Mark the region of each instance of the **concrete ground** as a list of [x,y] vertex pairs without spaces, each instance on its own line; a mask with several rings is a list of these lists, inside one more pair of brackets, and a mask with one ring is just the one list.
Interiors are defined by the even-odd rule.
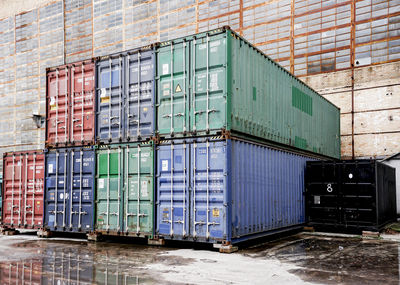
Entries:
[[91,243],[84,240],[64,238],[39,239],[33,234],[22,234],[14,236],[0,236],[0,284],[399,284],[399,260],[400,244],[395,238],[390,241],[379,239],[364,240],[355,236],[329,236],[304,233],[246,248],[232,254],[221,254],[215,251],[202,249],[161,247],[124,243],[120,244],[115,241],[107,242]]

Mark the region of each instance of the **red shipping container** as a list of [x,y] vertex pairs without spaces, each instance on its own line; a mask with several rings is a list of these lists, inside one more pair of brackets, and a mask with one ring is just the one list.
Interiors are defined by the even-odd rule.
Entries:
[[28,228],[37,229],[42,227],[43,222],[44,200],[44,179],[45,175],[44,162],[45,157],[43,151],[32,151],[5,153],[3,159],[3,178],[2,201],[3,205],[2,218],[3,227],[14,228]]
[[76,146],[89,145],[94,144],[95,138],[95,127],[94,72],[94,64],[93,60],[89,60],[65,65],[55,68],[49,69],[47,73],[46,115],[46,147]]

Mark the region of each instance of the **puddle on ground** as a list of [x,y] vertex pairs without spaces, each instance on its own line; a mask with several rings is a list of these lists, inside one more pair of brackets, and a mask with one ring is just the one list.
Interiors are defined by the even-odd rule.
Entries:
[[[49,241],[38,240],[19,242],[10,246],[9,250],[14,252],[14,260],[0,262],[0,276],[1,284],[124,284],[168,284],[168,282],[161,281],[145,270],[144,265],[155,262],[163,263],[165,257],[159,256],[159,252],[165,251],[165,249],[140,245],[104,243],[92,243],[69,241]],[[191,260],[175,258],[173,264],[186,263]],[[164,262],[172,262],[171,259]],[[7,254],[4,252],[0,252],[0,254]]]
[[300,236],[296,236],[256,247],[243,251],[243,254],[248,254],[257,258],[275,258],[282,262],[295,265],[296,269],[289,270],[290,273],[294,273],[305,281],[326,284],[399,284],[400,279],[399,274],[399,261],[400,245],[397,243],[378,240],[365,240],[354,238],[339,238]]
[[[291,284],[292,280],[297,280],[307,283],[332,284],[399,284],[399,243],[376,240],[365,240],[353,238],[335,238],[298,235],[242,250],[233,255],[226,255],[204,251],[180,250],[164,247],[153,247],[137,244],[121,243],[89,243],[85,241],[27,239],[19,238],[0,238],[0,284],[153,284],[184,284],[189,283],[204,284],[206,280],[220,281],[225,284],[243,284],[243,276],[251,281],[246,284],[273,284],[280,283]],[[256,273],[250,267],[257,267]]]

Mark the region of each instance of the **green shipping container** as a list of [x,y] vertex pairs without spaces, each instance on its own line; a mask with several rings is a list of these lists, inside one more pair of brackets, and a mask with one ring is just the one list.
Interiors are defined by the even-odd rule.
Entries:
[[161,138],[196,136],[219,134],[225,131],[251,138],[265,140],[334,158],[340,158],[340,110],[313,90],[228,28],[223,28],[162,43],[157,51],[157,131]]
[[153,236],[154,214],[154,147],[152,142],[99,146],[96,152],[97,161],[96,178],[96,223],[95,228],[97,233],[101,233],[107,235],[118,235],[148,237]]

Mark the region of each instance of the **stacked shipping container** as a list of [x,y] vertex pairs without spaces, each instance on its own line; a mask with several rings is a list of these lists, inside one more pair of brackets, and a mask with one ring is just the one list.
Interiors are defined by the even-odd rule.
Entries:
[[55,231],[85,232],[91,235],[116,235],[200,241],[214,243],[233,243],[274,232],[290,229],[304,223],[303,175],[306,161],[321,157],[338,158],[340,154],[339,129],[339,110],[290,74],[227,27],[134,50],[49,69],[47,75],[47,110],[44,230]]
[[3,227],[18,228],[26,228],[37,229],[43,227],[44,187],[44,159],[45,159],[43,151],[28,151],[24,152],[5,153],[3,159],[4,164],[3,169],[3,175],[2,202],[3,206],[2,213],[2,223]]

